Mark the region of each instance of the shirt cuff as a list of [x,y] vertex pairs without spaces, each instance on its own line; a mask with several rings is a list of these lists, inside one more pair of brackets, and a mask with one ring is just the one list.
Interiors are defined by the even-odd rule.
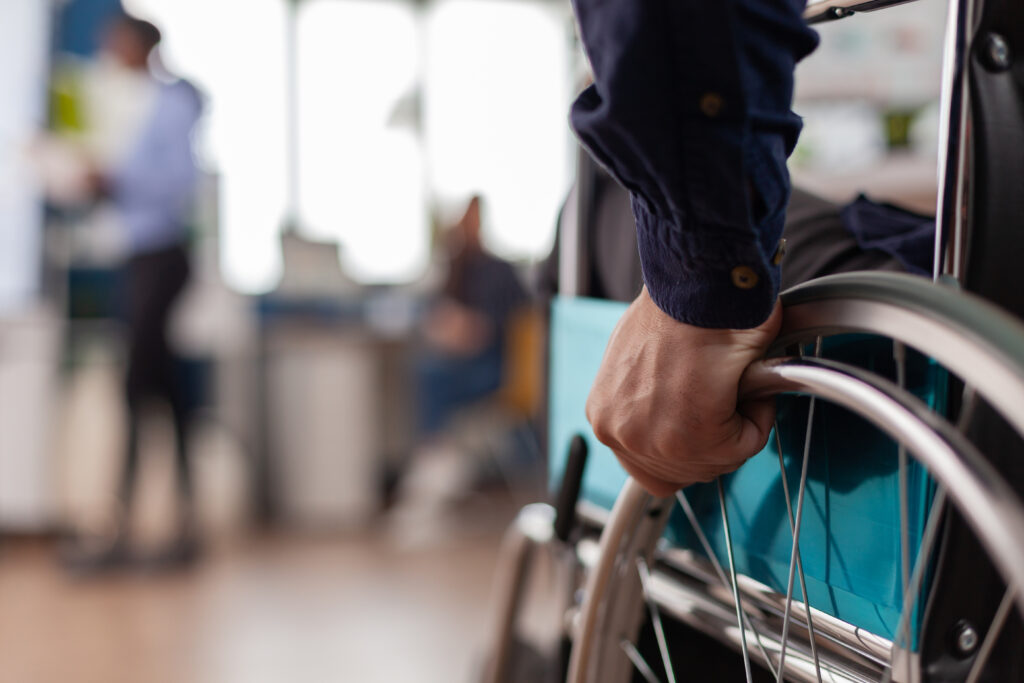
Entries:
[[[681,322],[699,327],[741,329],[756,327],[770,316],[778,295],[780,273],[775,252],[781,226],[770,226],[761,238],[753,233],[722,226],[682,230],[674,222],[653,214],[641,199],[633,198],[633,210],[637,225],[638,248],[647,290],[655,304],[668,315]],[[773,245],[767,256],[761,244]]]

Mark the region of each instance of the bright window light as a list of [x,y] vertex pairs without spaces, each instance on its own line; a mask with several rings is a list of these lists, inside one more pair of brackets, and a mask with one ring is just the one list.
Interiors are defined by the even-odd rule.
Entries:
[[300,215],[303,229],[309,236],[340,240],[346,273],[358,281],[379,283],[410,281],[421,275],[428,261],[428,235],[423,186],[423,162],[414,122],[402,122],[395,112],[414,95],[417,80],[418,42],[416,17],[409,3],[380,0],[306,0],[299,16]]
[[[439,0],[420,10],[401,0],[304,0],[298,17],[300,92],[300,225],[308,237],[340,240],[347,274],[363,282],[407,282],[422,273],[428,260],[427,194],[454,210],[477,191],[486,197],[489,221],[484,235],[493,251],[511,259],[538,258],[550,249],[557,212],[570,183],[572,154],[566,118],[571,88],[568,10],[535,0]],[[221,175],[221,265],[227,284],[247,293],[272,289],[280,275],[279,231],[285,212],[285,0],[125,0],[127,9],[158,23],[165,32],[164,55],[171,70],[191,78],[212,97],[202,151]]]
[[510,259],[538,258],[550,250],[557,213],[570,184],[572,157],[567,117],[571,84],[568,10],[550,3],[497,0],[441,0],[434,5],[427,18],[425,120],[432,190],[443,203],[461,203],[476,191],[485,196],[488,218],[484,236],[492,250]]

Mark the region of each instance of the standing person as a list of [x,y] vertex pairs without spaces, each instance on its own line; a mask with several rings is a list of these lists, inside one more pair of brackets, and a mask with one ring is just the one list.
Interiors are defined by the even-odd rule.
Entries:
[[740,378],[749,364],[761,357],[779,329],[780,239],[790,187],[785,161],[794,148],[801,124],[791,109],[795,64],[814,49],[818,39],[802,19],[804,0],[721,0],[717,2],[654,2],[631,0],[575,0],[575,9],[595,80],[574,103],[571,121],[583,145],[631,194],[645,287],[622,318],[610,340],[586,408],[596,436],[616,453],[626,470],[651,493],[662,496],[737,468],[767,442],[774,417],[774,400],[746,400],[740,393]]
[[186,284],[190,270],[187,248],[187,222],[194,198],[197,174],[190,138],[203,109],[198,91],[185,80],[157,80],[150,70],[151,58],[162,37],[158,28],[146,21],[126,15],[118,17],[110,26],[103,41],[102,56],[110,68],[122,71],[126,80],[134,79],[147,94],[147,103],[120,154],[92,172],[91,185],[96,196],[110,201],[123,227],[129,254],[124,279],[128,335],[128,357],[125,387],[128,421],[127,445],[119,489],[120,508],[115,536],[102,549],[79,549],[66,557],[69,567],[81,570],[101,570],[128,561],[127,528],[134,495],[139,459],[139,434],[146,400],[159,398],[170,405],[176,442],[176,472],[181,511],[176,539],[154,559],[164,564],[190,563],[197,555],[193,483],[189,455],[187,406],[176,370],[177,362],[167,335],[168,319]]

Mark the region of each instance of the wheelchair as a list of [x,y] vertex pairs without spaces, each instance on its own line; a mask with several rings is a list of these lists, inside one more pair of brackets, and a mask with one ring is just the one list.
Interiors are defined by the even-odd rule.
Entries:
[[[585,297],[586,234],[578,229],[563,240],[561,294],[552,305],[550,330],[549,467],[556,503],[526,506],[507,533],[499,567],[494,625],[483,681],[553,680],[589,683],[761,680],[865,682],[1024,681],[1024,324],[1024,290],[1017,281],[1024,234],[1024,69],[1014,62],[1013,47],[1024,49],[1024,4],[1017,0],[949,0],[943,80],[935,272],[932,280],[904,274],[865,272],[825,276],[783,292],[783,330],[765,358],[750,370],[759,392],[778,396],[777,423],[766,448],[730,476],[682,490],[673,498],[655,499],[631,480],[589,430],[582,408],[608,338],[625,305]],[[544,672],[523,673],[524,649],[516,633],[533,567],[542,554],[557,571],[560,644]],[[826,21],[884,8],[907,0],[811,0],[808,21]],[[585,224],[587,187],[578,185],[579,224]]]

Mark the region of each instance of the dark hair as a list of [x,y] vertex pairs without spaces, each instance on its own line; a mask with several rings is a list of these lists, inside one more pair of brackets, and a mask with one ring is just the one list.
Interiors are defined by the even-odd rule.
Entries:
[[127,14],[124,14],[117,18],[117,23],[134,33],[137,38],[146,51],[150,51],[154,48],[161,42],[162,36],[161,32],[153,23]]

